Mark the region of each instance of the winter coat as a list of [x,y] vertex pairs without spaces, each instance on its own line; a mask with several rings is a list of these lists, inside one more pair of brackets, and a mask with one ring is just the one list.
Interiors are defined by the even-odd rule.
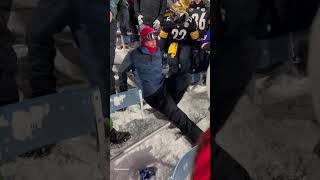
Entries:
[[118,5],[117,7],[118,9],[117,20],[119,23],[121,29],[129,30],[129,3],[128,5],[127,0],[120,0]]
[[127,73],[131,70],[133,71],[134,75],[138,88],[142,90],[143,97],[147,97],[155,93],[162,86],[166,76],[162,72],[162,57],[161,52],[159,47],[155,54],[151,55],[146,48],[142,47],[138,47],[127,54],[124,60],[119,69],[119,78],[120,90],[124,90],[127,86]]
[[152,25],[155,20],[158,19],[161,23],[163,19],[163,14],[165,13],[167,6],[167,1],[165,0],[135,0],[134,2],[134,6],[135,16],[137,17],[140,15],[144,16],[143,17],[144,24],[148,25]]

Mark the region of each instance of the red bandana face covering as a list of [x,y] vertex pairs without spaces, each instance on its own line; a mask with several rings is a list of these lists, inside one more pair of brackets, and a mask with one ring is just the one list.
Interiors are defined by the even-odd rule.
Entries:
[[157,52],[157,47],[151,48],[153,47],[148,47],[144,44],[146,43],[143,43],[143,47],[145,47],[151,55],[155,54],[156,50]]

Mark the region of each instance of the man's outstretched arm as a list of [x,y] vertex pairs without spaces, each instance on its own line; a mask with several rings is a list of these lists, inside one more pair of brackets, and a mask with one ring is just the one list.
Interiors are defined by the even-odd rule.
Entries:
[[126,91],[128,90],[127,79],[127,73],[132,69],[132,65],[130,57],[131,56],[131,52],[129,52],[125,57],[119,69],[119,88],[120,92]]

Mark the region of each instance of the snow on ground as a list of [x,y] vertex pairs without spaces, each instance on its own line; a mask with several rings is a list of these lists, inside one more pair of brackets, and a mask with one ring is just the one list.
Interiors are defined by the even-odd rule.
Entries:
[[[98,168],[98,156],[96,152],[96,148],[95,139],[88,135],[77,137],[60,143],[54,148],[52,153],[47,157],[39,159],[27,159],[19,158],[14,162],[6,163],[0,167],[0,174],[5,177],[13,178],[15,180],[89,180],[101,180],[101,174]],[[131,168],[129,172],[133,174],[127,177],[113,171],[110,179],[125,180],[134,176],[137,172],[137,168],[154,164],[158,166],[157,179],[163,179],[171,174],[174,167],[181,156],[189,150],[191,146],[185,138],[179,138],[177,128],[171,129],[167,128],[131,151],[131,155],[122,157],[123,158],[111,163],[111,170],[125,168]],[[200,124],[204,131],[209,125],[209,114],[208,110],[209,104],[205,87],[199,86],[189,92],[187,92],[179,105],[187,114],[191,118],[203,118]],[[139,106],[132,106],[125,111],[116,113],[112,115],[114,125],[116,129],[134,131],[134,126],[128,126],[132,129],[123,129],[134,120],[143,121],[140,111]],[[154,120],[155,116],[146,112],[145,115]],[[112,177],[117,175],[117,179]],[[144,108],[148,109],[148,105]],[[136,169],[132,169],[133,165]]]
[[217,142],[241,164],[247,169],[253,180],[320,180],[320,157],[317,157],[313,152],[315,145],[320,141],[320,127],[317,123],[312,108],[308,79],[291,75],[283,72],[281,75],[275,77],[264,83],[268,85],[260,89],[258,96],[261,101],[257,104],[253,104],[246,95],[240,100],[235,110],[223,129],[218,135]]
[[[153,136],[124,155],[116,159],[111,161],[110,169],[111,171],[111,179],[127,180],[136,179],[138,178],[138,170],[150,166],[154,166],[159,170],[157,170],[155,179],[166,179],[171,175],[176,164],[183,155],[191,149],[191,145],[189,143],[184,137],[180,137],[178,128],[171,129],[169,128],[165,128],[155,135]],[[208,100],[205,86],[197,86],[196,88],[186,93],[179,106],[191,119],[196,118],[200,118],[202,119],[198,124],[200,128],[205,131],[209,127],[210,123],[209,119],[210,117],[208,109],[209,105],[209,100]],[[128,119],[134,118],[138,118],[139,114],[134,115],[133,113],[121,117],[126,117],[121,119],[116,118],[115,122],[115,126],[119,126],[120,130],[123,125],[127,123]],[[118,116],[121,116],[122,112],[117,112]]]
[[[218,135],[217,142],[241,164],[247,169],[253,180],[320,180],[320,157],[313,153],[315,145],[320,141],[320,125],[316,123],[315,117],[312,108],[308,79],[283,73],[267,81],[258,81],[257,86],[257,104],[253,104],[246,94],[242,97],[230,118],[223,129]],[[15,180],[96,180],[100,179],[100,172],[97,166],[98,157],[96,152],[95,139],[90,136],[81,136],[59,143],[54,149],[51,155],[45,158],[35,160],[18,158],[15,162],[8,163],[0,166],[0,174]],[[136,179],[139,168],[153,165],[158,167],[156,179],[165,179],[171,174],[176,163],[191,147],[184,137],[180,137],[177,129],[166,128],[133,149],[126,154],[115,159],[111,163],[111,179],[123,180]],[[204,87],[198,86],[185,94],[179,106],[192,119],[202,119],[199,125],[204,131],[209,125],[208,99]],[[127,130],[134,133],[147,131],[142,129],[134,129],[135,124],[166,121],[160,119],[154,114],[149,112],[150,108],[145,105],[145,118],[141,117],[139,106],[133,106],[122,112],[117,112],[112,115],[116,129]],[[150,128],[154,126],[144,126]]]
[[98,158],[96,151],[95,139],[89,136],[82,136],[80,137],[74,138],[60,143],[54,148],[52,153],[47,157],[39,159],[31,159],[17,158],[15,162],[5,164],[0,167],[0,174],[5,177],[10,177],[14,180],[71,180],[75,179],[80,180],[97,179],[101,179],[101,174],[97,166]]

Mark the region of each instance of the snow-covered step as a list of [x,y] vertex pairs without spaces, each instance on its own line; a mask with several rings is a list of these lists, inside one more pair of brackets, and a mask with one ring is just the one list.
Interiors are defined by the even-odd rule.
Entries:
[[[145,119],[140,117],[138,107],[134,107],[134,110],[128,109],[124,112],[118,112],[123,115],[120,117],[125,117],[129,118],[130,116],[127,114],[131,114],[131,117],[136,117],[130,120],[121,119],[123,124],[118,128],[124,131],[129,131],[132,137],[126,142],[120,145],[116,145],[112,144],[110,150],[111,160],[117,157],[131,149],[155,134],[160,130],[164,128],[169,127],[171,123],[163,116],[158,112],[152,112],[152,110],[145,110],[150,112],[145,114]],[[201,116],[197,117],[191,118],[195,122],[197,123],[206,118],[209,117],[209,111]],[[114,117],[111,118],[115,119]]]
[[[111,179],[138,179],[138,170],[146,167],[153,166],[157,168],[156,176],[155,179],[167,179],[171,175],[176,164],[183,155],[191,149],[191,146],[184,136],[181,136],[177,128],[169,128],[170,123],[168,123],[161,128],[139,142],[132,146],[126,149],[123,154],[111,160],[110,169]],[[210,126],[210,122],[209,118],[205,118],[200,121],[196,124],[204,131]]]
[[[123,144],[117,145],[112,144],[110,148],[110,155],[112,159],[121,154],[127,149],[129,148],[167,124],[168,122],[165,117],[161,116],[161,114],[153,109],[147,104],[144,108],[144,118],[141,118],[141,114],[139,105],[135,105],[128,108],[124,111],[116,112],[110,115],[114,122],[114,127],[118,130],[125,131],[129,131],[133,137]],[[185,95],[181,101],[178,106],[187,114],[189,118],[197,123],[201,120],[210,117],[209,110],[208,112],[209,103],[207,95],[205,86],[198,86],[191,91],[185,93]]]

